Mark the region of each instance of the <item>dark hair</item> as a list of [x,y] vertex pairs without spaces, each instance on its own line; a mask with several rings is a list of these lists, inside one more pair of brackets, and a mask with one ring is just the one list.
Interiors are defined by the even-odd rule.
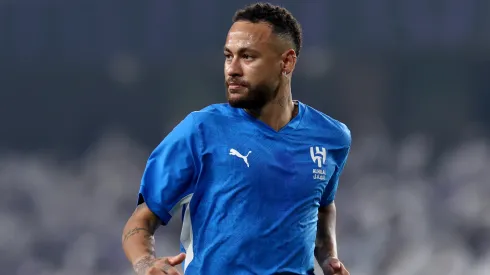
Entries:
[[302,42],[302,31],[299,23],[288,10],[282,7],[273,5],[269,3],[256,3],[239,10],[236,12],[233,18],[233,22],[242,21],[248,21],[254,23],[265,22],[270,24],[273,29],[273,33],[291,40],[294,44],[296,55],[299,56]]

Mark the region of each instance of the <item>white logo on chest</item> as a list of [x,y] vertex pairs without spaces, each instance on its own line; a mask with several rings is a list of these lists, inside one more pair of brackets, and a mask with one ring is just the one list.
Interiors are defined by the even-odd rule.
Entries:
[[326,176],[326,172],[325,169],[322,169],[322,166],[325,165],[327,158],[327,151],[323,146],[320,150],[320,147],[310,147],[310,155],[312,160],[318,167],[318,169],[313,169],[313,179],[325,180]]
[[249,167],[248,158],[249,154],[250,156],[251,151],[248,152],[246,156],[244,156],[235,149],[231,148],[233,149],[230,149],[229,155],[232,155],[242,159],[245,163],[247,166],[248,167]]

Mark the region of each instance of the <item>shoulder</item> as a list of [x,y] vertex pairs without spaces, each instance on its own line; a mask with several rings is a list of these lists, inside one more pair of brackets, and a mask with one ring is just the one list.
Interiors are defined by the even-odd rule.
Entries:
[[238,111],[230,106],[226,103],[220,103],[207,106],[199,110],[193,111],[187,114],[185,117],[174,130],[179,130],[187,132],[187,134],[197,134],[202,135],[205,133],[212,133],[214,132],[224,125],[229,125],[231,119],[238,119],[239,116],[235,115]]
[[204,138],[204,134],[209,132],[213,133],[219,125],[227,125],[224,121],[218,118],[223,117],[228,113],[233,112],[227,104],[212,104],[200,110],[191,112],[189,113],[172,128],[162,141],[160,146],[163,146],[167,144],[174,144],[190,142],[202,145]]
[[197,115],[216,115],[223,114],[221,115],[227,114],[231,113],[230,112],[231,107],[226,103],[215,103],[217,104],[212,104],[205,107],[197,111],[192,112]]
[[231,118],[229,117],[234,117],[235,109],[231,107],[226,103],[218,103],[216,104],[212,104],[205,107],[200,110],[194,111],[189,114],[197,125],[208,124],[215,124],[220,122],[224,119]]
[[[321,131],[318,134],[331,136],[335,138],[339,144],[344,147],[350,147],[352,139],[350,130],[347,125],[340,121],[335,119],[328,115],[310,106],[305,104],[305,112],[303,120],[306,127],[311,129],[315,129],[315,131]],[[313,127],[307,127],[312,125]]]

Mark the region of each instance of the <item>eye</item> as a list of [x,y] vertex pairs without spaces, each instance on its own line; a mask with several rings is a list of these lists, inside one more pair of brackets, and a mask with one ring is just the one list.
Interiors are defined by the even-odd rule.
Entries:
[[231,54],[227,53],[225,53],[224,56],[225,56],[225,60],[228,61],[232,60],[232,58],[233,58]]
[[245,54],[241,57],[246,60],[252,60],[253,58],[251,55]]

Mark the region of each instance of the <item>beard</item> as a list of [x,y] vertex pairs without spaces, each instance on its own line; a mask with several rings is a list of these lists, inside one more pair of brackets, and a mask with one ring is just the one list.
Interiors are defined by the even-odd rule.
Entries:
[[279,90],[279,84],[274,85],[262,84],[252,86],[250,85],[246,85],[238,90],[231,92],[227,87],[227,100],[230,106],[235,108],[239,108],[251,110],[255,110],[259,111],[268,103],[272,101],[276,97]]

